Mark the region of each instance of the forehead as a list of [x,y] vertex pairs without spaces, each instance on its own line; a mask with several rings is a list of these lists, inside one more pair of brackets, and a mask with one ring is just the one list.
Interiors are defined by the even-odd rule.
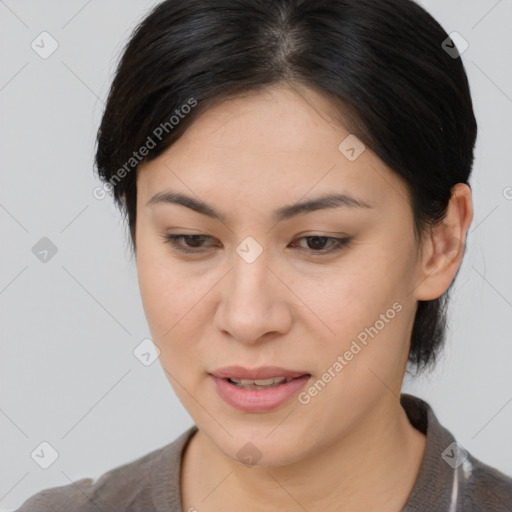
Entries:
[[289,202],[310,193],[349,192],[372,203],[383,202],[386,194],[405,194],[400,179],[367,147],[356,160],[350,160],[340,149],[340,145],[351,135],[348,129],[334,120],[336,105],[325,96],[313,90],[279,85],[261,92],[252,93],[218,103],[200,115],[181,137],[160,157],[141,166],[138,175],[138,193],[146,199],[168,187],[189,193],[194,192],[203,197],[215,195],[230,202],[235,198],[278,203]]
[[181,150],[195,150],[199,143],[208,145],[211,152],[219,148],[219,152],[232,150],[246,154],[263,153],[269,154],[286,152],[291,156],[309,151],[319,152],[336,143],[345,129],[333,120],[334,105],[324,96],[311,89],[280,84],[268,88],[262,91],[254,91],[216,104],[201,115],[180,139]]

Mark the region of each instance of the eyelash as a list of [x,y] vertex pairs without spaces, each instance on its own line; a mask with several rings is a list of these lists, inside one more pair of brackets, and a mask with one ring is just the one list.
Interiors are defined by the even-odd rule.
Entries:
[[[332,253],[340,250],[349,245],[353,238],[339,238],[316,235],[309,235],[311,236],[302,237],[296,240],[311,239],[318,238],[327,240],[331,242],[331,248],[329,249],[315,250],[309,249],[311,255],[323,255]],[[196,235],[181,234],[177,235],[165,235],[165,242],[170,244],[174,248],[179,251],[185,253],[194,253],[196,254],[202,252],[203,247],[192,248],[181,245],[177,240],[186,240],[195,237],[211,239],[208,235]],[[302,249],[308,251],[308,249]]]

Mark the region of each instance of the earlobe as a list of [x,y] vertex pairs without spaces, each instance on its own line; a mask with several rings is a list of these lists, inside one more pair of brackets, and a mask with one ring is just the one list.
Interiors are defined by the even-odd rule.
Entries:
[[432,228],[429,238],[426,242],[418,280],[415,292],[416,299],[423,301],[433,300],[442,296],[452,282],[462,262],[465,250],[467,232],[473,218],[473,210],[471,189],[467,184],[458,183],[452,189],[452,194],[445,217],[442,222]]

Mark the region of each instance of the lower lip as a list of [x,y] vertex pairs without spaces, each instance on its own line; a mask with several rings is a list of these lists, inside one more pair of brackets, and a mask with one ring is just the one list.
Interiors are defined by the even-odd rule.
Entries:
[[235,386],[224,379],[212,376],[216,385],[217,391],[222,399],[228,404],[241,411],[251,413],[260,413],[273,410],[281,406],[305,386],[311,376],[305,375],[274,387],[263,389],[246,389]]

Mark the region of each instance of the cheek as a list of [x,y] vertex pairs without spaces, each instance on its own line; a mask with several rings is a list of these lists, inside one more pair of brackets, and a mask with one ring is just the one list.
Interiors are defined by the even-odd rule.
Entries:
[[198,341],[204,338],[202,333],[209,320],[208,299],[204,292],[214,287],[215,282],[210,278],[206,277],[204,272],[191,273],[185,266],[171,259],[166,248],[160,246],[164,242],[156,243],[139,243],[137,258],[137,268],[141,298],[152,339],[160,351],[160,360],[169,377],[176,376],[180,383],[191,382],[193,374],[190,369],[203,359],[202,346]]
[[311,329],[311,338],[316,345],[315,349],[321,371],[326,370],[334,364],[338,356],[346,355],[342,377],[338,381],[345,379],[356,382],[360,379],[372,378],[368,368],[382,369],[385,380],[394,372],[407,352],[408,331],[411,314],[409,310],[410,297],[406,298],[407,290],[405,263],[396,256],[392,257],[385,251],[369,251],[366,257],[359,255],[357,259],[346,258],[341,265],[322,274],[298,279],[294,282],[294,290],[309,308],[304,314],[313,319],[305,325]]
[[[353,272],[340,273],[330,279],[328,285],[321,288],[321,293],[309,294],[310,308],[315,311],[323,322],[314,319],[314,329],[310,337],[312,345],[310,350],[317,372],[315,385],[306,392],[305,401],[309,401],[311,417],[325,418],[327,429],[332,417],[326,418],[325,409],[331,404],[337,404],[332,412],[338,425],[350,424],[351,419],[358,417],[366,407],[384,393],[396,388],[396,383],[408,353],[408,329],[411,316],[410,305],[405,302],[403,295],[395,291],[396,286],[392,279],[384,279],[379,273],[380,267],[372,272]],[[304,281],[304,288],[297,293],[307,293],[308,283]]]
[[352,261],[344,260],[342,265],[336,268],[331,268],[324,273],[304,274],[294,282],[294,291],[318,318],[324,320],[327,335],[329,330],[344,338],[354,335],[356,330],[361,329],[377,320],[380,314],[391,308],[394,302],[401,298],[396,291],[395,276],[382,265],[370,265],[360,257]]
[[138,248],[137,257],[137,269],[140,292],[145,314],[155,342],[162,344],[173,338],[175,333],[186,318],[186,313],[193,306],[189,305],[197,300],[198,291],[193,282],[187,279],[178,268],[173,269],[170,263],[170,258],[165,255],[166,251],[154,245],[140,243]]
[[139,285],[145,313],[153,341],[160,351],[159,359],[166,376],[179,399],[189,410],[193,410],[194,404],[190,401],[190,397],[183,389],[189,390],[193,395],[197,394],[197,377],[191,369],[197,368],[197,362],[201,360],[200,347],[193,341],[198,338],[197,330],[198,326],[197,315],[201,313],[198,292],[183,279],[176,278],[177,273],[154,258],[148,253],[141,252],[141,256],[138,261]]

